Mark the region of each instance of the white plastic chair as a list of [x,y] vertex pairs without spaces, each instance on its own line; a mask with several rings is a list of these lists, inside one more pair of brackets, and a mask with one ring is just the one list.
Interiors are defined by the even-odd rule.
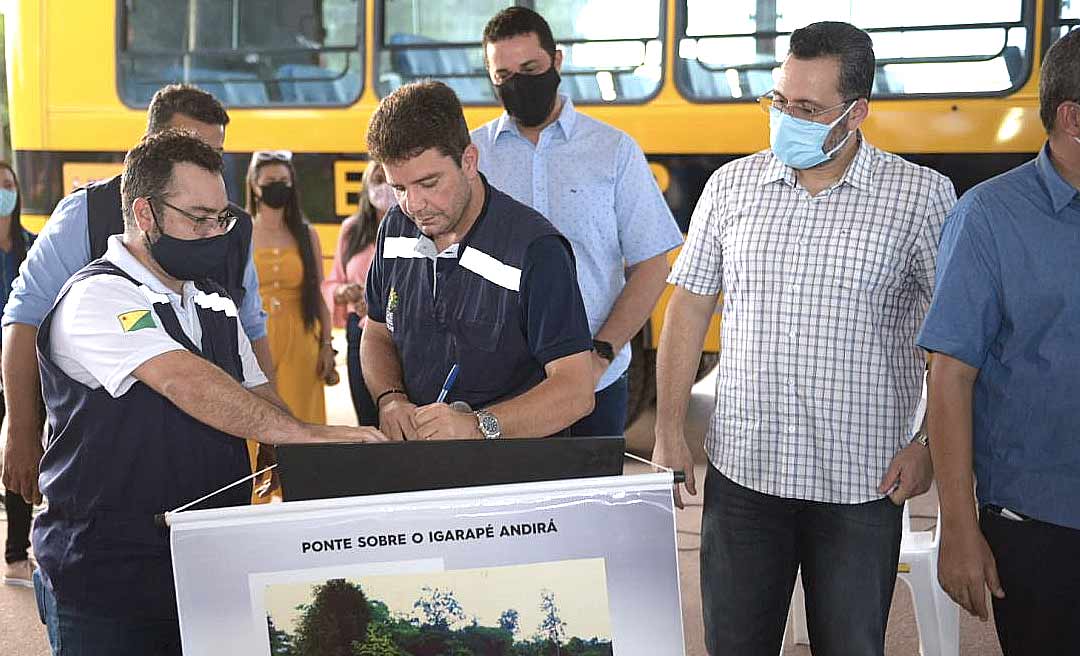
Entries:
[[[939,585],[937,575],[938,541],[939,531],[911,531],[908,503],[904,505],[901,544],[898,568],[898,578],[906,583],[911,590],[922,656],[959,656],[959,607],[953,602]],[[800,574],[795,583],[784,643],[809,644],[805,605],[805,597]]]

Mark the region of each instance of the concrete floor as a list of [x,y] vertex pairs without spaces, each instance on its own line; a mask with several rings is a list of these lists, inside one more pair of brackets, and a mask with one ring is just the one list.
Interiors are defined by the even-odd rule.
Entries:
[[[678,550],[687,656],[705,656],[700,598],[698,553],[701,510],[700,496],[689,498],[687,508],[677,514]],[[33,591],[0,585],[0,656],[48,656],[49,650],[44,627],[39,623]],[[890,656],[919,656],[919,648],[910,594],[905,585],[898,582],[888,627],[886,651]],[[704,481],[704,430],[712,409],[714,377],[709,376],[695,387],[688,416],[688,435],[694,443],[698,481]],[[960,640],[962,656],[997,656],[1001,655],[992,622],[983,623],[961,612]],[[342,384],[327,390],[328,419],[332,423],[351,424],[355,422],[348,393],[344,363],[339,362]],[[627,432],[628,449],[647,454],[651,449],[654,415],[650,409]],[[937,505],[936,494],[932,491],[912,502],[913,530],[926,530],[934,525]],[[786,646],[783,656],[800,656],[812,654],[807,646]],[[627,473],[645,471],[645,465],[627,463]],[[6,524],[0,516],[0,531],[6,536]],[[345,352],[341,343],[338,352]]]

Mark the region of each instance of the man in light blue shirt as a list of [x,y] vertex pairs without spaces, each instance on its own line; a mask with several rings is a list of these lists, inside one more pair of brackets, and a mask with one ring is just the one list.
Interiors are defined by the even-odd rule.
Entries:
[[568,96],[557,94],[562,58],[547,22],[537,13],[522,7],[511,7],[494,16],[485,27],[483,41],[486,65],[496,93],[507,112],[471,133],[480,154],[480,168],[494,186],[541,213],[571,242],[576,260],[578,279],[594,339],[594,373],[597,393],[594,412],[569,428],[571,436],[623,434],[627,408],[627,381],[625,373],[630,361],[630,339],[642,328],[664,288],[669,268],[665,254],[682,243],[682,236],[648,166],[642,151],[629,135],[577,112]]
[[[70,276],[92,260],[91,243],[103,231],[96,229],[114,219],[106,210],[120,212],[118,182],[115,190],[115,208],[111,202],[93,206],[103,210],[100,217],[95,214],[94,225],[90,224],[91,190],[74,192],[60,201],[22,264],[3,315],[3,375],[8,416],[4,425],[5,439],[3,485],[29,501],[41,503],[38,485],[38,465],[42,455],[40,379],[36,354],[37,327],[52,307],[59,292]],[[220,153],[223,149],[227,112],[212,95],[191,86],[172,85],[157,91],[148,109],[148,132],[153,133],[172,127],[189,130]],[[239,317],[262,371],[273,371],[266,330],[266,315],[263,311],[250,247],[247,243],[242,275],[243,298],[238,309]]]

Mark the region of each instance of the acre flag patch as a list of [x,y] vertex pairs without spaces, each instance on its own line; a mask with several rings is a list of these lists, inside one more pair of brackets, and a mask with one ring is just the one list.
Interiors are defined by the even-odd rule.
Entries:
[[151,310],[135,310],[118,315],[118,318],[123,328],[124,332],[131,332],[147,328],[152,328],[156,327]]

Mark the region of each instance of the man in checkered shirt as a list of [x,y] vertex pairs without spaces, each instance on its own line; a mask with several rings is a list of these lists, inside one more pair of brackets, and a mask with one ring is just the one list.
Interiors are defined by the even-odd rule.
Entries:
[[701,536],[701,569],[706,639],[710,654],[778,654],[796,573],[801,566],[812,647],[819,654],[881,655],[897,567],[903,500],[927,491],[933,472],[926,444],[911,440],[911,423],[920,395],[925,359],[914,340],[932,294],[938,241],[945,215],[956,199],[948,178],[871,146],[858,129],[868,115],[875,65],[871,38],[847,23],[825,22],[794,31],[773,92],[761,100],[770,117],[771,148],[725,165],[711,176],[695,209],[687,242],[668,280],[677,287],[668,307],[659,354],[655,461],[687,471],[686,491],[696,494],[692,458],[684,437],[684,418],[704,336],[718,299],[723,296],[722,345],[714,414],[705,440],[708,457]]

